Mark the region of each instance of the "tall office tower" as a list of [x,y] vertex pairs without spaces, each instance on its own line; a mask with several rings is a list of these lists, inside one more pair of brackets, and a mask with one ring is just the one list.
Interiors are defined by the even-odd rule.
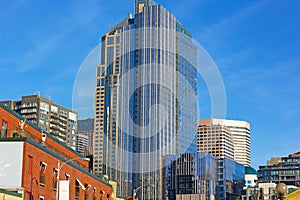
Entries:
[[197,50],[191,39],[191,34],[177,21],[176,17],[160,5],[155,4],[152,0],[136,0],[134,18],[129,13],[126,18],[106,33],[102,38],[101,63],[97,67],[96,82],[94,148],[94,172],[117,182],[117,197],[125,197],[135,192],[139,199],[162,199],[163,171],[162,155],[173,154],[198,151],[195,141],[197,126],[197,90],[197,75],[196,62]]
[[[91,155],[93,151],[93,143],[94,125],[94,119],[92,118],[87,118],[89,119],[79,120],[78,119],[77,134],[78,135],[84,135],[88,137],[87,143],[84,149],[85,153],[85,155]],[[97,139],[98,141],[98,138]]]
[[[250,166],[251,164],[250,134],[250,124],[245,121],[232,120],[216,119],[205,119],[199,120],[198,127],[198,151],[203,152],[208,152],[216,156],[226,157],[227,158],[232,159],[246,166]],[[231,153],[233,149],[233,154]]]
[[76,141],[77,119],[77,112],[66,108],[54,103],[49,99],[42,97],[39,95],[32,95],[28,96],[23,96],[21,101],[0,101],[4,104],[24,117],[29,121],[38,126],[55,137],[62,142],[63,142],[75,150],[76,148]]

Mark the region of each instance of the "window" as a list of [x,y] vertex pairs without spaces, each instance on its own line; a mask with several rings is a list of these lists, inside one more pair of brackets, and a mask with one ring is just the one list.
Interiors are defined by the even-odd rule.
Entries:
[[65,174],[66,180],[69,180],[70,179],[70,175],[66,173]]
[[2,126],[1,135],[0,137],[6,138],[7,136],[7,127],[8,129],[7,125],[8,126],[6,121],[2,121],[1,126]]
[[95,195],[96,195],[96,187],[93,187],[93,200],[96,200],[97,199]]
[[58,174],[58,169],[54,168],[53,170],[53,174],[52,183],[53,190],[56,190],[57,188],[57,187],[58,181],[57,183],[58,179],[57,181],[58,176],[57,178]]
[[75,184],[75,199],[78,200],[79,200],[80,196],[80,185],[78,179],[76,179]]
[[28,159],[27,170],[28,174],[32,174],[32,170],[33,158],[31,155],[28,155]]
[[47,165],[45,162],[41,162],[40,165],[40,181],[39,182],[41,186],[45,186],[46,181],[46,177],[45,172]]

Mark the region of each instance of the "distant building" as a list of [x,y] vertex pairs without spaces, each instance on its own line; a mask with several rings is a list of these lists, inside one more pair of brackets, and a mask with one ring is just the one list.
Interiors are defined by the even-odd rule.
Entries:
[[250,124],[245,121],[233,120],[217,119],[211,118],[213,119],[207,119],[199,120],[198,125],[198,152],[207,152],[220,158],[228,158],[247,166],[251,166],[251,158],[250,135]]
[[221,200],[237,198],[241,196],[244,184],[244,174],[245,170],[243,165],[241,164],[226,158],[218,158],[206,153],[190,153],[171,156],[166,156],[165,160],[166,164],[165,173],[166,174],[165,181],[165,187],[166,195],[164,199],[174,200],[207,199],[216,199]]
[[[87,171],[89,162],[85,160],[83,156],[68,146],[58,140],[53,136],[44,131],[39,127],[26,120],[22,127],[19,123],[24,121],[24,118],[4,105],[0,104],[0,127],[1,131],[0,142],[0,149],[1,167],[0,171],[1,175],[0,182],[0,186],[4,188],[23,188],[24,194],[24,199],[36,199],[40,200],[47,199],[55,199],[57,191],[61,199],[110,199],[112,192],[112,186],[103,180]],[[59,190],[57,190],[57,184],[59,184]]]
[[269,200],[269,199],[273,200],[277,200],[278,198],[278,196],[276,190],[276,183],[268,182],[264,182],[266,183],[258,183],[258,190],[257,195],[258,199],[265,200]]
[[257,173],[255,169],[251,167],[246,166],[245,169],[245,184],[246,188],[253,187],[257,186],[256,185],[257,177]]
[[77,119],[77,112],[74,111],[54,103],[49,99],[42,97],[39,95],[31,95],[29,96],[23,96],[22,100],[16,101],[0,101],[2,103],[22,116],[27,120],[41,128],[45,131],[49,133],[75,150],[76,148],[76,141]]
[[178,199],[182,199],[198,197],[205,199],[210,199],[216,195],[216,189],[218,182],[218,158],[209,154],[205,153],[191,153],[189,154],[185,154],[173,156],[166,156],[166,187],[166,195],[164,199],[174,200]]
[[257,185],[256,183],[257,179],[257,173],[255,169],[251,167],[246,166],[245,169],[245,181],[244,194],[242,199],[245,200],[257,200],[260,192],[260,190]]
[[287,185],[293,185],[299,187],[300,187],[300,157],[299,153],[295,153],[297,154],[292,154],[288,157],[274,158],[268,161],[266,166],[259,166],[258,175],[258,181],[259,183],[270,182],[277,183],[282,182],[286,184]]
[[[279,199],[279,195],[276,191],[276,188],[277,184],[273,182],[262,182],[257,184],[257,188],[256,197],[258,198],[253,198],[250,200],[257,200],[255,199],[266,200],[275,200]],[[284,196],[286,197],[283,199],[287,200],[287,199],[299,200],[299,192],[293,193],[295,191],[299,189],[295,186],[291,185],[286,185],[287,189],[287,193]],[[288,198],[287,197],[288,195]]]
[[289,157],[300,157],[300,151],[289,155]]
[[[83,144],[86,146],[78,145],[78,146],[81,150],[78,151],[81,152],[85,155],[92,155],[93,153],[93,147],[94,141],[93,143],[94,125],[94,119],[92,118],[87,118],[89,119],[79,120],[78,119],[77,133],[77,137],[82,138],[84,141],[85,140],[87,139],[83,139],[87,137],[88,138],[87,141],[88,142]],[[84,137],[85,135],[86,137]]]
[[214,125],[209,123],[207,123],[202,120],[199,121],[198,132],[198,152],[206,152],[218,157],[219,158],[228,158],[234,160],[234,146],[233,137],[231,133],[229,128],[223,125],[219,124]]
[[85,155],[86,148],[88,147],[88,141],[89,139],[87,135],[82,134],[78,133],[76,136],[76,151],[84,155]]
[[94,118],[87,118],[89,119],[79,120],[78,119],[77,133],[84,134],[82,135],[87,135],[88,137],[88,146],[93,146],[93,140],[94,124]]

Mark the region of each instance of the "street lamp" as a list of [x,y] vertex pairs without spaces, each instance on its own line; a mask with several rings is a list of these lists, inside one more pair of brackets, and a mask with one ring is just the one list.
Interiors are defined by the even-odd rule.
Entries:
[[80,160],[90,161],[90,159],[88,158],[73,158],[75,159],[71,159],[66,161],[61,164],[60,160],[58,160],[57,176],[56,187],[56,200],[59,200],[59,181],[60,171],[61,169],[64,165],[73,161]]
[[284,194],[287,193],[287,187],[285,183],[278,183],[276,187],[276,191],[279,195],[280,196],[280,200],[284,200],[285,198],[284,199]]
[[142,185],[140,186],[135,189],[134,188],[133,199],[135,200],[139,199],[137,197],[137,193],[139,190],[140,189],[143,187],[147,187],[151,186],[155,188],[155,185],[153,184],[149,184],[144,186]]
[[35,180],[36,185],[38,185],[38,180],[34,177],[31,178],[30,191],[30,195],[29,199],[31,200],[35,199],[33,198],[32,189],[33,181]]

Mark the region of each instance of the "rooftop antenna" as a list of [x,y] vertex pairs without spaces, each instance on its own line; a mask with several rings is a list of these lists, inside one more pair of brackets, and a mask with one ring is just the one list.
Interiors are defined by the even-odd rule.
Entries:
[[34,95],[38,95],[39,98],[40,96],[40,91],[36,91],[34,94]]

